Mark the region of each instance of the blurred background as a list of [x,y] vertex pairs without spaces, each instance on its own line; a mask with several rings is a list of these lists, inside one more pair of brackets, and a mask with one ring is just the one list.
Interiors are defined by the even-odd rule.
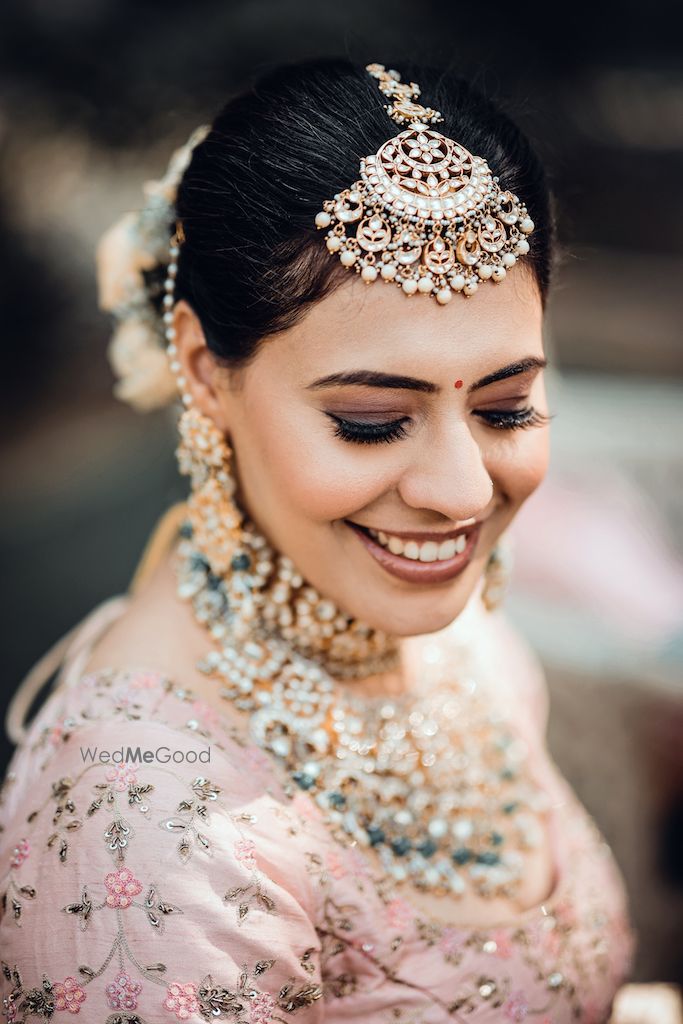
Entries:
[[[398,64],[402,56],[453,65],[471,78],[521,123],[545,161],[559,202],[563,259],[547,321],[554,452],[550,477],[524,509],[515,527],[516,569],[508,611],[542,656],[551,690],[550,749],[611,844],[625,874],[641,942],[635,980],[683,981],[683,308],[683,67],[680,50],[682,10],[672,3],[597,5],[580,0],[560,10],[540,1],[515,5],[353,0],[333,4],[303,0],[133,2],[129,0],[5,0],[0,15],[0,288],[3,354],[0,374],[3,502],[1,511],[3,703],[35,660],[99,601],[125,591],[147,536],[161,511],[185,493],[173,456],[176,434],[167,413],[137,414],[111,398],[112,377],[105,357],[110,322],[97,308],[93,251],[100,234],[125,211],[141,206],[143,179],[161,177],[171,152],[243,85],[275,63],[326,54]],[[12,751],[3,736],[2,768]]]

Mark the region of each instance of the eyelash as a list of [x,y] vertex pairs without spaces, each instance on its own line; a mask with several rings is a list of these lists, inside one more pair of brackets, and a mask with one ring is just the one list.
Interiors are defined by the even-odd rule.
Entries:
[[[406,436],[407,432],[404,425],[411,418],[405,417],[385,424],[361,423],[347,420],[330,413],[325,413],[337,424],[333,435],[347,442],[364,444],[389,443]],[[526,429],[549,423],[550,417],[531,407],[522,410],[478,412],[474,413],[489,426],[497,430],[507,430]]]

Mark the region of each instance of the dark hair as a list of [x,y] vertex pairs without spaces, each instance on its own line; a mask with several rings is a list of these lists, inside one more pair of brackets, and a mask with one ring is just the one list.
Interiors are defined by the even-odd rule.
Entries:
[[[216,117],[206,138],[196,147],[178,189],[176,210],[184,229],[175,295],[188,301],[201,322],[209,348],[226,366],[242,367],[255,355],[261,338],[297,324],[310,305],[348,279],[349,271],[326,250],[324,235],[313,223],[322,203],[357,180],[361,158],[374,153],[398,128],[388,116],[376,81],[362,66],[334,57],[281,66],[261,77],[252,87],[229,101]],[[472,153],[484,157],[504,188],[511,190],[525,203],[536,227],[529,238],[530,252],[522,259],[534,276],[544,307],[552,270],[555,232],[552,200],[543,167],[527,139],[511,119],[466,81],[450,71],[400,63],[402,80],[419,82],[425,102],[444,115],[437,129],[461,143]]]

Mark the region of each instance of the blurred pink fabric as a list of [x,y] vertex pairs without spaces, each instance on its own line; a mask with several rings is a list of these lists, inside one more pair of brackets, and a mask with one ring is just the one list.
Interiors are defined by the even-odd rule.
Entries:
[[588,614],[596,615],[632,644],[661,645],[683,628],[683,566],[667,538],[662,513],[633,485],[616,472],[589,473],[583,474],[551,475],[525,505],[511,530],[515,544],[515,584],[541,599],[572,604]]
[[[556,863],[555,885],[548,899],[502,927],[465,927],[440,923],[421,912],[357,848],[341,846],[330,834],[314,801],[302,791],[287,796],[277,763],[226,724],[219,713],[152,666],[125,666],[84,674],[81,670],[104,610],[95,610],[86,625],[87,644],[74,642],[56,688],[29,727],[28,737],[15,752],[1,795],[0,890],[8,897],[0,924],[4,1020],[53,1019],[45,1007],[54,1004],[54,1019],[159,1024],[176,1020],[225,1020],[263,1024],[274,1021],[434,1024],[469,1021],[601,1024],[607,1021],[614,994],[629,972],[634,946],[621,877],[605,841],[547,755],[544,740],[547,693],[535,662],[498,613],[488,617],[487,670],[509,680],[507,711],[527,741],[535,771],[552,798],[552,832]],[[82,759],[81,749],[138,747],[210,753],[210,762],[103,764]]]

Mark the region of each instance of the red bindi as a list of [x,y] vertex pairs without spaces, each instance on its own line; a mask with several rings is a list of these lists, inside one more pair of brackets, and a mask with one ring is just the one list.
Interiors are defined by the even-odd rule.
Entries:
[[456,389],[460,389],[463,385],[463,380],[459,379],[454,382],[454,386]]

